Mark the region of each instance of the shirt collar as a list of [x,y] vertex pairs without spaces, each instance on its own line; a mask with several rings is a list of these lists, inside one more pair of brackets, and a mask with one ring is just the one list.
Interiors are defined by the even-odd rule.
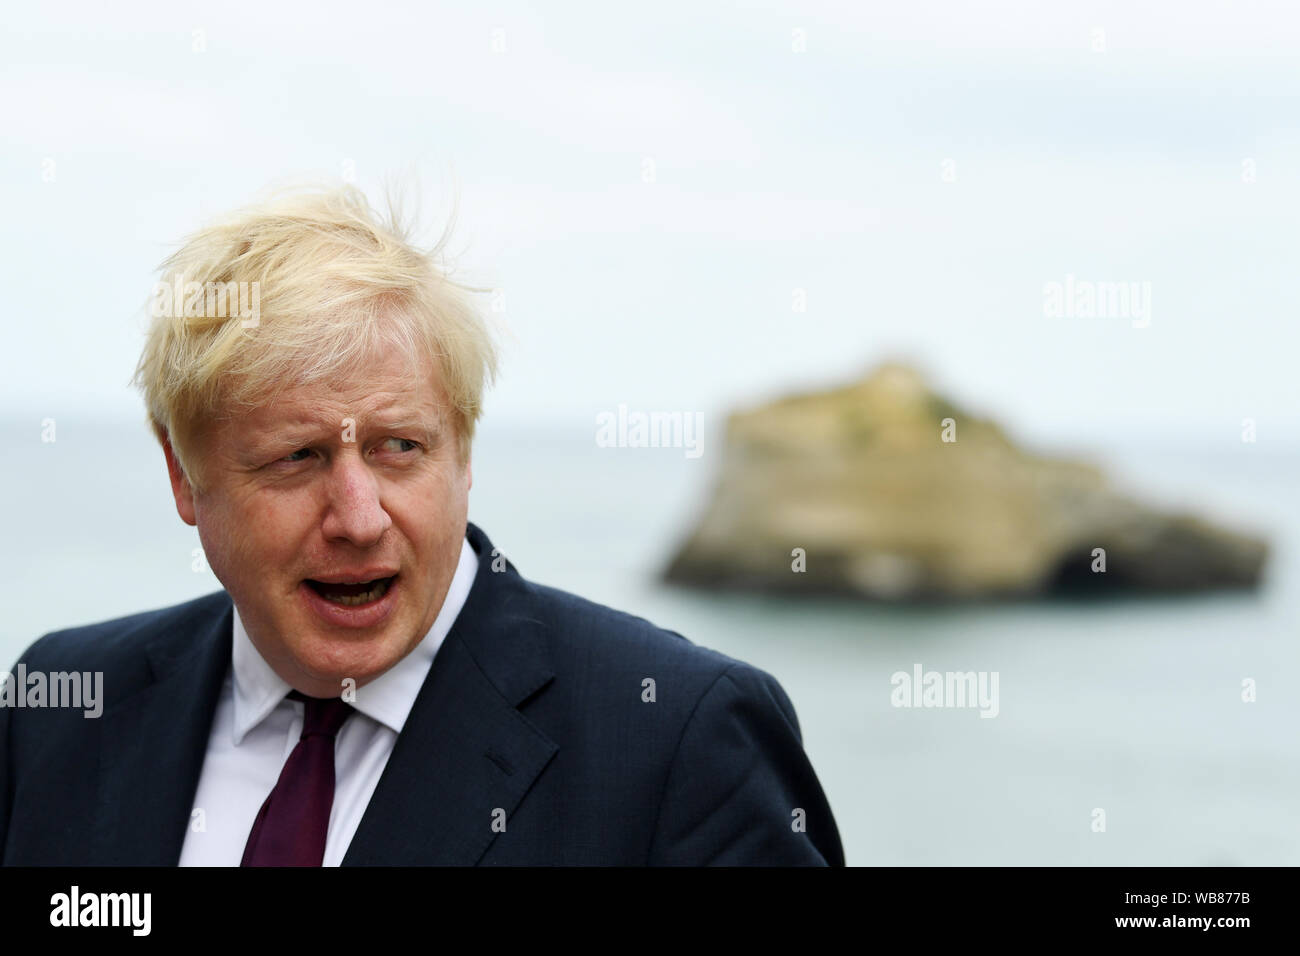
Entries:
[[[428,633],[412,650],[390,669],[369,683],[357,689],[353,707],[399,734],[427,675],[428,669],[467,598],[477,572],[478,558],[467,539],[463,539],[458,563],[442,607]],[[253,644],[235,607],[233,613],[233,633],[232,652],[234,743],[237,747],[249,732],[270,714],[292,688],[273,670]]]

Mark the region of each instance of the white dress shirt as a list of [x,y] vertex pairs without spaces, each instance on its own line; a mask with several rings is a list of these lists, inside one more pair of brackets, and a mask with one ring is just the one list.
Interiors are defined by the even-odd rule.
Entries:
[[[239,866],[254,820],[300,737],[305,705],[285,697],[292,689],[268,664],[252,644],[236,607],[233,614],[232,664],[218,702],[179,866]],[[466,600],[477,571],[478,558],[467,540],[463,540],[459,561],[442,608],[429,632],[411,652],[384,674],[356,690],[355,712],[348,716],[335,741],[335,794],[327,833],[323,866],[337,866],[343,859],[436,654]]]

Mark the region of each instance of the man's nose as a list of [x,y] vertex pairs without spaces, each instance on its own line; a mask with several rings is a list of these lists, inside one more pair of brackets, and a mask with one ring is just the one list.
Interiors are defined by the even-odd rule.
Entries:
[[380,487],[377,479],[360,454],[353,449],[337,456],[332,462],[326,479],[328,486],[326,510],[321,530],[327,539],[346,539],[363,548],[377,543],[392,522],[380,499]]

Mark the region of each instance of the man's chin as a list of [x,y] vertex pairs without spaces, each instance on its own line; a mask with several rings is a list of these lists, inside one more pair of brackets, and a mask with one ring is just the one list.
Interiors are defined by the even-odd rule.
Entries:
[[[288,649],[293,662],[296,679],[289,682],[298,686],[298,681],[309,682],[324,693],[310,693],[309,696],[334,696],[349,688],[361,687],[378,677],[397,664],[403,657],[401,642],[394,639],[391,634],[376,629],[366,637],[357,636],[341,637],[324,631]],[[304,687],[297,688],[308,694]]]

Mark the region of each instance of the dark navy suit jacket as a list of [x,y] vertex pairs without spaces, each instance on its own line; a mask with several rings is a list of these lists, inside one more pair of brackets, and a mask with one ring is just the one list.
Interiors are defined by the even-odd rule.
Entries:
[[[348,865],[843,865],[841,843],[830,808],[802,746],[795,710],[774,677],[635,617],[523,579],[510,563],[493,559],[493,544],[472,522],[466,531],[481,563],[466,602],[438,653],[342,862]],[[231,660],[232,602],[225,590],[176,606],[46,635],[22,656],[28,671],[103,672],[103,714],[89,720],[76,708],[0,708],[0,861],[7,865],[177,865],[218,699]],[[655,701],[643,701],[644,679],[654,679]]]

